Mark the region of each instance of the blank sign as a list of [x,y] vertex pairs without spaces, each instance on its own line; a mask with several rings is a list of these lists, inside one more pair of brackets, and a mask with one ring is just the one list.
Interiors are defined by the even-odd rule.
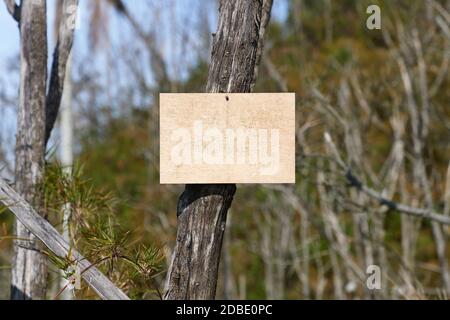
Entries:
[[160,184],[210,184],[233,183],[295,183],[295,93],[254,93],[250,94],[160,94]]

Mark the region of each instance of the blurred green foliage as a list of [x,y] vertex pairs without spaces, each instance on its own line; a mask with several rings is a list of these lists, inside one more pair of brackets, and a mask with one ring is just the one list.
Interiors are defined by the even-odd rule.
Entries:
[[[449,40],[442,36],[433,38],[423,30],[438,33],[434,20],[426,17],[426,1],[303,0],[300,12],[295,7],[297,0],[290,0],[287,21],[272,21],[267,36],[265,53],[291,92],[297,93],[298,129],[310,120],[317,123],[306,131],[303,143],[297,146],[299,159],[295,193],[308,206],[311,228],[306,248],[310,253],[309,269],[311,297],[316,297],[320,279],[326,278],[321,298],[333,298],[332,270],[329,255],[332,245],[325,237],[317,187],[317,171],[332,175],[332,163],[325,157],[321,160],[304,156],[308,154],[324,155],[323,131],[332,131],[341,150],[345,150],[345,135],[343,129],[316,107],[321,103],[312,93],[314,89],[322,93],[334,109],[339,103],[339,89],[343,82],[356,79],[370,108],[362,111],[355,93],[351,93],[349,110],[361,132],[363,159],[374,172],[380,173],[392,147],[393,135],[389,120],[396,109],[400,110],[400,117],[407,117],[401,106],[405,105],[402,80],[391,49],[400,45],[401,30],[419,29],[427,53],[427,76],[431,83],[439,74],[443,53],[448,55]],[[155,105],[132,107],[124,105],[116,116],[96,109],[96,117],[103,119],[77,133],[80,144],[77,160],[83,166],[73,174],[72,180],[61,180],[61,171],[47,170],[47,199],[53,224],[61,220],[61,206],[68,202],[81,209],[73,221],[75,244],[89,257],[113,257],[101,267],[134,298],[154,298],[154,290],[163,290],[165,274],[158,271],[167,268],[176,235],[176,204],[183,187],[159,185],[157,146],[159,142],[153,133],[158,121]],[[280,253],[283,224],[280,217],[288,215],[294,238],[298,239],[304,218],[300,211],[291,207],[281,191],[261,186],[239,186],[229,217],[228,241],[224,249],[230,258],[233,298],[238,298],[243,290],[247,299],[263,299],[268,297],[267,276],[269,267],[282,269],[283,297],[293,299],[304,298],[301,281],[295,271],[292,248]],[[426,143],[426,167],[432,177],[432,192],[436,200],[436,210],[442,210],[446,171],[449,164],[450,82],[447,74],[430,100],[432,124]],[[440,282],[434,243],[428,221],[420,226],[415,257],[418,262],[413,272],[418,287],[438,287]],[[392,278],[401,264],[401,219],[399,213],[388,211],[384,221],[384,245],[388,253],[389,271]],[[332,204],[346,234],[351,238],[355,231],[350,209],[357,205],[347,202],[350,191],[343,177],[331,177],[326,189],[337,194]],[[199,60],[190,71],[186,80],[175,84],[178,92],[203,92],[207,81],[208,62]],[[262,66],[255,92],[276,92],[282,89],[267,67]],[[382,10],[382,31],[366,29],[366,9],[369,4],[379,4]],[[405,163],[405,188],[413,196],[411,156],[413,152],[408,139],[406,150],[408,159]],[[276,256],[271,263],[264,260],[261,247],[266,230],[264,224],[269,228],[270,244]],[[372,187],[378,188],[383,185],[362,167],[356,167],[358,171]],[[11,216],[0,214],[0,224],[7,234],[11,234]],[[227,297],[222,271],[217,297]],[[368,214],[378,204],[364,203],[357,209]],[[129,258],[116,266],[116,251]],[[347,297],[364,297],[363,283],[359,285],[356,295]],[[357,243],[351,241],[351,254],[357,255]],[[418,194],[416,204],[421,205],[424,198]],[[0,239],[0,252],[8,244]],[[396,280],[391,280],[389,289],[394,290]],[[436,296],[424,292],[421,298]],[[405,131],[411,131],[409,120]],[[437,1],[444,6],[449,1]],[[402,200],[397,193],[394,200]],[[305,248],[295,247],[298,252]]]

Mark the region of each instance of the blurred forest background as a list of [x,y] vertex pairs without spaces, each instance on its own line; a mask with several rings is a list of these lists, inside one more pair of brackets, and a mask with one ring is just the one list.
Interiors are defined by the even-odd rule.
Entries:
[[[450,0],[275,0],[255,92],[295,92],[297,96],[297,185],[240,185],[229,213],[221,260],[217,298],[232,299],[448,299],[450,295],[449,225],[411,216],[410,208],[450,216]],[[212,0],[124,1],[125,8],[107,0],[82,0],[67,92],[63,104],[65,119],[60,121],[47,150],[47,165],[45,181],[46,208],[49,220],[62,232],[64,205],[70,203],[72,211],[68,234],[73,245],[87,257],[106,258],[99,267],[133,299],[160,299],[176,235],[176,205],[183,186],[159,185],[158,162],[158,96],[160,92],[204,92],[209,64],[211,37],[217,22],[217,2]],[[0,176],[13,180],[15,131],[19,75],[19,48],[3,46],[20,38],[14,22],[1,3],[0,120]],[[13,215],[3,209],[0,214],[0,298],[9,299],[13,230]],[[50,258],[49,298],[59,297],[61,275],[57,268],[62,261]],[[371,4],[380,5],[382,15],[382,30],[366,29],[367,7]],[[368,290],[366,268],[375,264],[381,268],[382,290]],[[49,37],[53,37],[57,3],[49,0]],[[83,286],[74,296],[85,299],[95,298],[95,294]],[[132,259],[117,259],[117,251]],[[67,170],[73,155],[73,169]]]

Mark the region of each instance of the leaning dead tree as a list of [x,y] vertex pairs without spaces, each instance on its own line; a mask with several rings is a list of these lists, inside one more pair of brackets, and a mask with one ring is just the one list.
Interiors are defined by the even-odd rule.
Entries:
[[[178,225],[176,243],[167,279],[165,299],[214,299],[216,290],[218,271],[222,242],[226,224],[227,212],[232,202],[236,189],[236,185],[187,185],[179,200],[177,209]],[[219,4],[219,17],[217,33],[213,35],[212,56],[206,91],[212,93],[249,93],[251,89],[262,49],[264,31],[269,20],[272,0],[238,0],[234,1],[226,0],[221,0]]]
[[[17,129],[15,175],[15,188],[18,193],[35,208],[37,212],[43,215],[43,192],[39,190],[44,174],[45,155],[46,145],[55,122],[62,96],[66,65],[72,46],[78,0],[63,0],[63,18],[58,35],[58,40],[54,55],[49,87],[47,91],[47,36],[46,0],[22,0],[19,5],[13,0],[5,0],[6,7],[12,16],[19,24],[21,42],[20,47],[20,87],[19,110],[17,124]],[[46,259],[40,252],[40,246],[34,235],[18,221],[15,227],[16,238],[14,248],[14,256],[12,266],[11,299],[44,299],[46,292],[47,274]]]
[[58,232],[53,226],[42,217],[0,177],[0,200],[16,217],[24,228],[43,243],[50,252],[62,259],[71,262],[73,269],[79,269],[79,274],[98,295],[101,298],[107,300],[126,300],[130,299],[104,275],[91,263],[78,253],[75,249],[71,248],[65,239]]

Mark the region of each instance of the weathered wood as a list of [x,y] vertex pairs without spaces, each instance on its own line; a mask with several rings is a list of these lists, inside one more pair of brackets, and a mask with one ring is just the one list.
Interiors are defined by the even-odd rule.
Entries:
[[[236,190],[236,185],[187,185],[178,202],[178,223],[177,238],[171,266],[169,270],[165,295],[165,299],[214,299],[216,290],[219,262],[223,236],[226,224],[226,216]],[[262,0],[221,0],[219,4],[219,13],[218,30],[213,39],[212,58],[206,91],[213,93],[226,93],[230,92],[243,93],[250,92],[254,73],[260,35],[262,11],[263,9]]]
[[295,183],[295,93],[224,93],[220,94],[202,93],[177,93],[175,94],[160,94],[160,184],[216,184]]
[[67,258],[70,250],[70,257],[74,262],[74,266],[79,267],[81,275],[93,290],[98,294],[100,298],[110,300],[126,300],[130,299],[94,266],[80,254],[75,250],[70,248],[68,244],[53,226],[36,212],[29,204],[2,179],[0,177],[0,200],[32,234],[38,238],[51,252],[61,258]]
[[[37,190],[42,180],[44,172],[44,163],[45,147],[44,143],[46,87],[47,75],[47,44],[46,1],[22,1],[20,9],[20,34],[21,38],[20,49],[20,93],[17,126],[15,174],[16,178],[16,190],[22,197],[36,208],[37,212],[42,213],[43,194]],[[12,266],[11,293],[11,298],[20,300],[29,299],[45,299],[47,280],[47,271],[46,258],[39,251],[39,245],[32,234],[18,221],[15,226],[15,234],[19,240],[14,240],[14,254]],[[26,241],[21,239],[30,239]]]

